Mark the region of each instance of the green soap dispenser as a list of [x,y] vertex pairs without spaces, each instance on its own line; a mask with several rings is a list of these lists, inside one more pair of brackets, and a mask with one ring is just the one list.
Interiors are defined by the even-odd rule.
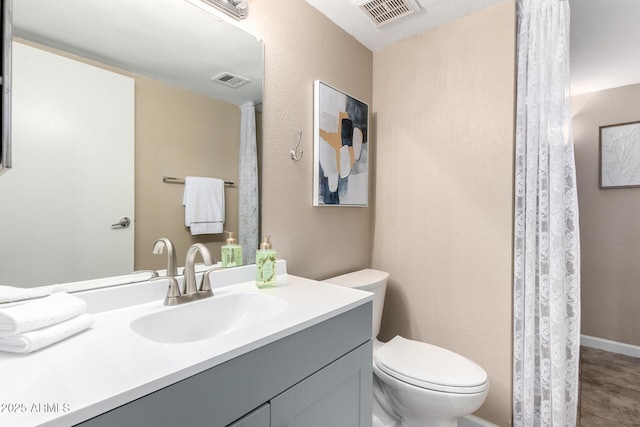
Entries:
[[221,262],[223,268],[230,267],[238,266],[242,265],[242,248],[234,237],[234,233],[227,231],[228,237],[226,240],[226,244],[221,247]]
[[270,235],[265,235],[259,249],[256,252],[256,284],[258,288],[266,288],[274,286],[276,281],[276,252],[272,249],[272,245],[270,241]]

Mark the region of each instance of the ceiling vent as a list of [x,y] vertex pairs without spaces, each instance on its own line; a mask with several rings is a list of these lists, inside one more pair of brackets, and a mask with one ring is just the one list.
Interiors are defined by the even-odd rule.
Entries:
[[379,27],[383,25],[414,13],[420,10],[420,7],[415,0],[353,0],[352,3],[358,5],[363,12],[370,18],[376,27]]
[[212,78],[213,82],[219,83],[232,88],[237,88],[249,82],[251,80],[228,72],[224,72]]
[[[236,0],[201,0],[201,2],[218,10],[228,15],[237,20],[245,19],[248,15],[248,5],[246,1]],[[199,6],[198,1],[196,0],[186,0],[191,3]]]

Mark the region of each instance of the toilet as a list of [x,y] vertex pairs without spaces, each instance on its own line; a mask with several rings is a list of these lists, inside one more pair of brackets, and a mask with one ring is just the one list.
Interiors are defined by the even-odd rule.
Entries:
[[480,366],[468,359],[451,351],[427,343],[411,340],[398,336],[386,343],[377,340],[389,274],[378,270],[365,269],[324,280],[326,283],[349,287],[374,293],[372,330],[373,348],[373,427],[456,427],[458,418],[471,414],[479,408],[485,400],[489,387],[488,375]]

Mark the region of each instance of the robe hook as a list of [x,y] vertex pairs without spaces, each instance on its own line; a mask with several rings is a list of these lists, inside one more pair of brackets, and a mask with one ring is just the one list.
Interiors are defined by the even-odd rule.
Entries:
[[292,160],[298,161],[302,159],[303,155],[303,150],[300,150],[299,155],[296,153],[298,149],[301,142],[302,131],[298,131],[298,140],[296,145],[295,148],[290,151],[290,155]]

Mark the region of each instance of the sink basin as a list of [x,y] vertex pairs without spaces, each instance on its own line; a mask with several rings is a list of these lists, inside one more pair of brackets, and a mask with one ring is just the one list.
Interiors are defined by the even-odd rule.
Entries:
[[222,335],[236,330],[253,326],[272,318],[285,311],[289,304],[278,298],[269,295],[257,293],[238,293],[213,297],[173,307],[168,307],[161,311],[146,315],[131,322],[130,327],[141,336],[150,340],[162,343],[184,343],[202,340]]

